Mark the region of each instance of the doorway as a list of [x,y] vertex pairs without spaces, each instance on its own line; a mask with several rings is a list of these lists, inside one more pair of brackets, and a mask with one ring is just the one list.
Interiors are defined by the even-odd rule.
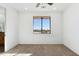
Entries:
[[0,6],[0,53],[4,52],[5,48],[5,25],[6,21],[5,23],[6,10],[5,8]]

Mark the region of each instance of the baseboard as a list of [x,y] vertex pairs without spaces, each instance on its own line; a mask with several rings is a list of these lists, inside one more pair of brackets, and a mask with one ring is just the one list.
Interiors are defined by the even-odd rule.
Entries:
[[79,54],[77,53],[73,50],[67,46],[63,44],[65,47],[66,47],[78,56],[79,56]]

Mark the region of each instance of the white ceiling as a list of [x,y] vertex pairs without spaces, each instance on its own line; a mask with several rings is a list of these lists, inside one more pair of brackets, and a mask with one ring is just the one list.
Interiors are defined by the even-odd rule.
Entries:
[[[43,4],[46,5],[46,8],[39,8],[41,7],[37,8],[36,9],[36,4],[38,3],[4,3],[4,4],[9,6],[21,12],[23,11],[57,11],[62,12],[68,8],[71,4],[69,3],[55,3],[51,6],[47,5],[49,4]],[[25,9],[26,7],[26,10]]]

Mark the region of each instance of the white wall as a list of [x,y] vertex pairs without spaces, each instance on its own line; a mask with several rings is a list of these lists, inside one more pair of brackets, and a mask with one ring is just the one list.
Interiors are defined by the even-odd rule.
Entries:
[[18,44],[18,15],[16,11],[16,10],[13,9],[5,5],[1,4],[0,5],[6,8],[6,22],[5,35],[5,51],[6,51],[12,48]]
[[6,51],[12,48],[17,45],[18,41],[18,25],[17,27],[18,23],[17,19],[18,21],[17,16],[18,16],[15,10],[11,9],[7,9],[6,12],[7,10],[6,15],[6,34],[5,45]]
[[65,45],[72,50],[78,54],[79,54],[79,4],[72,4],[72,5],[69,9],[64,12],[63,26],[63,33],[64,35],[63,34],[64,41],[64,45]]
[[[61,13],[57,12],[59,13],[47,12],[28,12],[24,13],[20,13],[19,16],[19,21],[20,19],[19,25],[20,23],[19,28],[19,44],[62,44],[62,38],[61,34],[62,36],[61,31],[61,22],[62,18]],[[33,23],[33,16],[51,16],[51,34],[33,34],[33,25],[32,27]]]

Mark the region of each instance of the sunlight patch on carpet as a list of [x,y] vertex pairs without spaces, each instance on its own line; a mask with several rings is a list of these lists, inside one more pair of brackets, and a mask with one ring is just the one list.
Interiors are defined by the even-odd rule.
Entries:
[[0,56],[31,56],[33,54],[31,53],[2,53]]

